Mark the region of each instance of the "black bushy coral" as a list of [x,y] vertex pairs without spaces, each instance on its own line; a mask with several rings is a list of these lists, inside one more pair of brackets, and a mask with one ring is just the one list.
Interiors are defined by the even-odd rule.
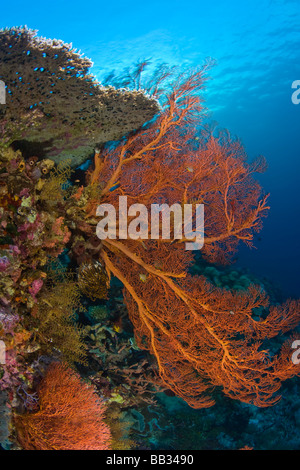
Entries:
[[42,351],[46,354],[56,354],[64,360],[71,364],[75,362],[85,362],[85,348],[83,339],[84,335],[84,329],[79,326],[75,321],[76,310],[80,310],[80,293],[76,282],[64,273],[63,278],[51,279],[51,275],[48,280],[48,287],[42,292],[37,305],[32,313],[32,322],[34,323],[37,339],[41,346]]

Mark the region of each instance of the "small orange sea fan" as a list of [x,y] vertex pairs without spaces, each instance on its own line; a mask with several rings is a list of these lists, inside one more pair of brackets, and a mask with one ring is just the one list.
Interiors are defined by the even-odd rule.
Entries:
[[105,406],[91,386],[81,380],[80,376],[65,364],[56,363],[50,366],[38,389],[39,403],[39,411],[16,416],[15,421],[18,441],[25,450],[109,450],[111,437],[110,430],[104,419]]

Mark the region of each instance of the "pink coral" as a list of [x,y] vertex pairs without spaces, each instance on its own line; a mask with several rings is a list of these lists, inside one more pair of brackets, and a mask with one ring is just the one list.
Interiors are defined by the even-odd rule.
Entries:
[[9,258],[8,260],[7,256],[3,256],[1,257],[0,258],[0,272],[4,272],[6,270],[10,263]]
[[31,287],[29,287],[29,292],[34,300],[37,301],[36,296],[37,293],[39,292],[43,285],[43,280],[41,279],[37,279],[32,282]]
[[44,247],[49,248],[55,248],[54,253],[52,249],[52,254],[58,256],[63,250],[64,246],[70,239],[71,233],[66,225],[64,225],[64,217],[58,217],[55,221],[52,226],[52,237],[44,242]]

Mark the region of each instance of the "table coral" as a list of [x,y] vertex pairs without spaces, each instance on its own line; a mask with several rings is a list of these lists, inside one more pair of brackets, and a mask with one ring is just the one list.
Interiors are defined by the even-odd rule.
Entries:
[[102,87],[89,72],[92,63],[69,45],[57,40],[50,40],[36,36],[36,31],[25,28],[13,28],[0,30],[0,78],[6,83],[6,105],[0,108],[0,132],[4,141],[15,144],[31,157],[34,148],[41,157],[49,156],[57,162],[67,156],[71,157],[72,165],[78,165],[92,153],[96,144],[118,139],[127,133],[141,126],[156,114],[158,107],[156,100],[148,98],[142,91],[117,90],[113,87]]

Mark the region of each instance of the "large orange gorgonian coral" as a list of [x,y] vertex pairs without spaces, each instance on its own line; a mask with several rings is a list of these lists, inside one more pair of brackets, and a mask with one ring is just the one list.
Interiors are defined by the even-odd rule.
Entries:
[[[260,406],[269,406],[278,400],[277,392],[282,381],[299,373],[300,367],[292,363],[290,343],[285,343],[280,354],[272,356],[264,341],[294,328],[299,320],[299,302],[289,300],[282,306],[270,306],[268,298],[260,286],[252,286],[244,292],[234,292],[217,288],[207,282],[204,277],[189,275],[188,269],[193,260],[192,252],[185,250],[184,237],[180,240],[152,239],[146,239],[107,239],[103,241],[100,256],[109,275],[113,275],[123,282],[126,302],[139,347],[150,351],[156,358],[160,378],[165,385],[194,408],[209,407],[215,402],[210,393],[219,386],[227,396]],[[137,203],[144,204],[149,210],[152,203],[205,204],[205,242],[201,253],[209,262],[228,262],[241,240],[251,246],[254,233],[260,230],[262,217],[268,212],[267,196],[263,196],[260,184],[251,177],[254,172],[262,172],[266,166],[263,157],[249,164],[242,144],[225,132],[216,135],[204,131],[199,135],[199,119],[203,113],[203,105],[199,96],[210,64],[208,62],[201,70],[180,78],[174,86],[156,120],[129,136],[114,147],[110,146],[96,152],[94,170],[89,175],[89,185],[98,188],[98,198],[90,200],[85,208],[87,222],[95,219],[95,209],[99,203],[109,203],[118,208],[119,196],[127,196],[128,206]],[[263,311],[259,318],[254,314]]]
[[109,450],[111,437],[109,427],[104,421],[105,406],[92,387],[81,380],[78,374],[64,364],[56,363],[50,366],[38,389],[39,403],[38,411],[15,417],[15,422],[18,440],[24,450]]

